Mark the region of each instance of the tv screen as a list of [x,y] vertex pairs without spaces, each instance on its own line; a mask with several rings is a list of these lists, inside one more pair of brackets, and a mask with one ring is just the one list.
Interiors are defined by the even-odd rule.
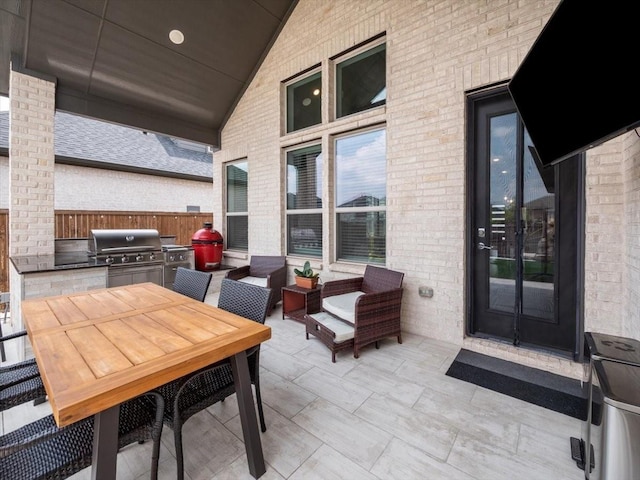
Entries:
[[640,125],[640,76],[635,72],[639,50],[640,2],[624,0],[593,1],[589,0],[562,0],[510,81],[508,87],[519,114],[533,142],[539,161],[546,166],[560,161],[601,143]]

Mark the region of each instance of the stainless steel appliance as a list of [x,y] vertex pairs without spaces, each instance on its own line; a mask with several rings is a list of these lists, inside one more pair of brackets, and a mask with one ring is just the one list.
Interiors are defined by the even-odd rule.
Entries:
[[165,288],[172,289],[178,267],[182,267],[191,269],[195,269],[195,260],[193,248],[179,245],[162,245],[162,254],[164,259],[163,282]]
[[108,287],[119,286],[147,282],[163,285],[163,278],[164,260],[159,232],[153,229],[97,229],[91,230],[88,242],[88,255],[93,258],[97,264],[109,265],[107,283]]
[[591,415],[594,420],[591,425],[589,438],[595,458],[593,469],[589,473],[588,478],[592,480],[616,480],[640,478],[640,366],[606,360],[593,360],[593,385],[599,387],[602,397],[601,415]]
[[[599,447],[600,439],[600,430],[603,420],[603,412],[606,408],[603,393],[593,374],[594,368],[594,362],[603,360],[640,367],[640,341],[630,338],[592,332],[585,332],[585,356],[589,359],[585,364],[585,374],[584,393],[587,403],[586,407],[587,417],[582,424],[581,439],[571,437],[571,444],[572,456],[579,468],[584,469],[586,479],[598,479],[602,460],[599,449],[594,452],[594,442]],[[584,467],[589,464],[589,468]]]

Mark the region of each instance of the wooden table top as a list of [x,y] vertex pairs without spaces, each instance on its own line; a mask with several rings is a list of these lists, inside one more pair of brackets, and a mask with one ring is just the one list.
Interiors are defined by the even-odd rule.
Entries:
[[272,336],[270,327],[248,320],[226,311],[179,294],[152,283],[144,283],[51,297],[26,300],[22,302],[22,315],[43,380],[56,421],[59,426],[64,426],[109,408],[189,373],[266,341]]

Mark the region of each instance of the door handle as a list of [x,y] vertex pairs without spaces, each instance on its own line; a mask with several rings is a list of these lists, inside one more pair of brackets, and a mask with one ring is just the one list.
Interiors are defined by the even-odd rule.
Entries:
[[494,248],[491,246],[486,245],[482,242],[479,242],[478,245],[478,249],[481,250],[490,250]]

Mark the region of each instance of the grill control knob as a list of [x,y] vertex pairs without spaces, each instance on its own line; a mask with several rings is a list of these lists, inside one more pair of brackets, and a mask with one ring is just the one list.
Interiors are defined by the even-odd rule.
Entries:
[[110,256],[109,256],[105,259],[105,263],[110,264],[112,264],[114,262],[114,258]]
[[143,261],[144,258],[143,255],[139,254],[135,257],[136,262],[140,262]]
[[156,258],[154,253],[151,253],[149,257],[149,259],[153,261]]
[[175,262],[175,255],[169,255],[169,260],[173,262],[174,260]]
[[126,254],[122,256],[121,261],[123,263],[128,263],[129,259],[129,258]]

